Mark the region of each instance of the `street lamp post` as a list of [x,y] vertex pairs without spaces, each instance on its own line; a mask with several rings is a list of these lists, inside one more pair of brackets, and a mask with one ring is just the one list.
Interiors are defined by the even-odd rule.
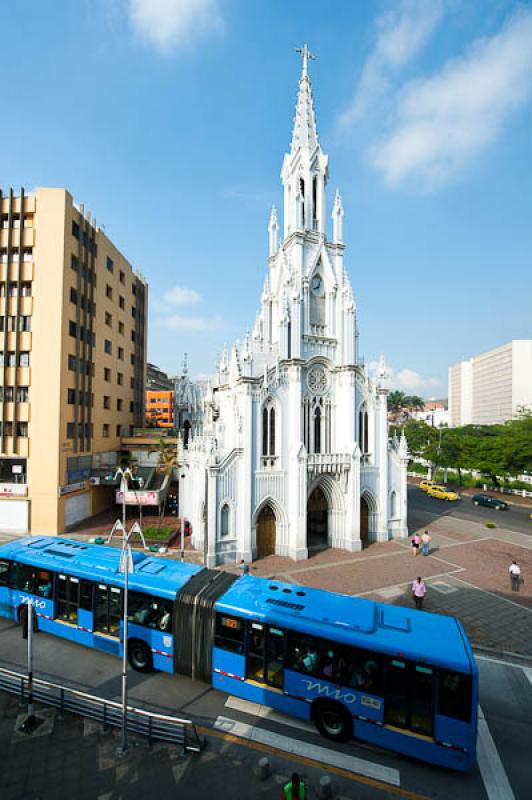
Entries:
[[122,548],[119,568],[125,572],[124,587],[123,616],[123,644],[121,686],[122,717],[121,744],[116,753],[122,756],[126,754],[127,750],[127,676],[128,650],[128,590],[130,563],[132,559],[129,539],[130,535],[126,531],[126,494],[128,487],[127,478],[134,478],[130,468],[125,469],[118,467],[115,474],[115,479],[120,476],[120,486],[122,497]]

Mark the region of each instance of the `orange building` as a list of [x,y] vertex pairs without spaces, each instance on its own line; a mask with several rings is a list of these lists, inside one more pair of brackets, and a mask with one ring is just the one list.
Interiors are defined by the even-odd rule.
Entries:
[[146,415],[146,423],[153,426],[156,422],[157,427],[166,428],[174,428],[174,401],[175,395],[174,391],[164,390],[148,390],[146,393],[146,401],[145,405]]

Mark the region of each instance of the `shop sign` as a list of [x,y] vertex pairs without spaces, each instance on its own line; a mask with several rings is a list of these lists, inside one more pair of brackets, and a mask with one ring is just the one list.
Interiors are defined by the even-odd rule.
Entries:
[[9,496],[18,497],[23,497],[27,495],[27,485],[23,484],[0,483],[0,496],[9,497]]
[[[154,506],[159,505],[159,491],[127,491],[125,494],[125,501],[126,505],[147,506]],[[117,491],[115,499],[117,504],[122,504],[124,501],[124,493],[121,491]]]

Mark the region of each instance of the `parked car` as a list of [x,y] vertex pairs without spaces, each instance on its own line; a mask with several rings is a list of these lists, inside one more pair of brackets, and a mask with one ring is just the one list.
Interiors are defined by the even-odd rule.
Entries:
[[441,485],[430,485],[427,490],[427,494],[432,497],[452,502],[456,501],[460,498],[457,493],[449,489],[445,486]]
[[507,502],[498,497],[492,496],[485,494],[477,494],[472,497],[472,501],[475,506],[486,506],[492,508],[496,510],[508,510],[509,507]]
[[419,488],[424,491],[427,492],[429,488],[435,484],[435,482],[431,480],[427,479],[423,479],[419,484]]

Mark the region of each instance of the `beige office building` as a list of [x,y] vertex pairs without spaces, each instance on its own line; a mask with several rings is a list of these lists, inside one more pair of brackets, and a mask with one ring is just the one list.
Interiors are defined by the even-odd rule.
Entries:
[[135,425],[143,425],[146,349],[147,284],[90,217],[74,204],[70,194],[62,189],[39,189],[32,193],[0,193],[0,531],[53,535],[112,504],[112,489],[96,486],[98,468],[115,465],[122,435],[129,435]]
[[469,424],[486,425],[503,423],[516,415],[521,407],[532,407],[532,340],[514,340],[506,344],[449,368],[448,391],[450,426],[457,426]]

